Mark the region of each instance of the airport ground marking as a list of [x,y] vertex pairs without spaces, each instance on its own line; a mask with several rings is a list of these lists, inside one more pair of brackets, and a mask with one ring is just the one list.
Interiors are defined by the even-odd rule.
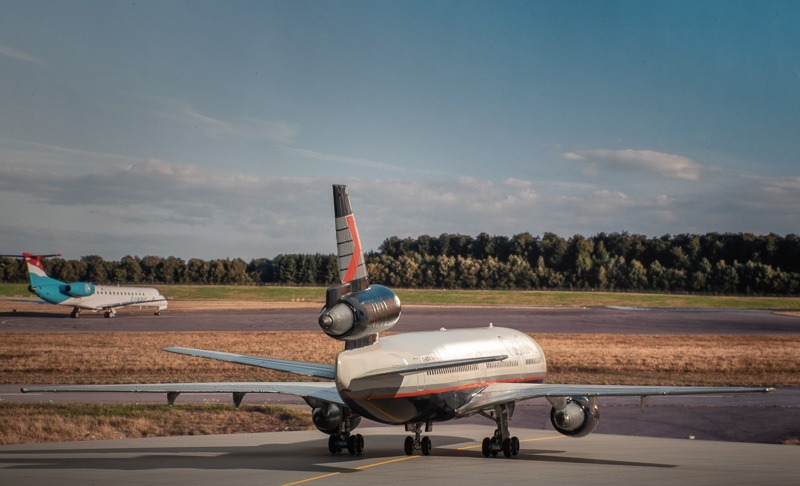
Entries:
[[[422,456],[407,456],[364,465],[352,468],[352,471],[357,471],[388,464],[421,457]],[[338,471],[305,479],[283,484],[282,486],[292,486],[323,479],[337,475],[342,474],[342,471]]]

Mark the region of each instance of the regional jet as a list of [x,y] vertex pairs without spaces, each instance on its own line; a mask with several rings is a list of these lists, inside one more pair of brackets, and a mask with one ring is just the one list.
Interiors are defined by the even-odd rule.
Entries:
[[161,310],[165,310],[168,306],[166,298],[154,288],[111,286],[96,285],[88,282],[66,283],[48,276],[42,263],[44,258],[61,256],[60,254],[42,255],[35,255],[25,252],[20,255],[0,255],[4,257],[25,259],[30,283],[28,290],[42,299],[47,303],[73,307],[70,317],[77,318],[82,310],[90,310],[94,312],[102,311],[107,319],[115,317],[117,308],[124,307],[144,307],[155,308],[154,315],[159,315]]
[[579,385],[545,383],[546,361],[541,346],[528,335],[512,329],[490,326],[476,328],[414,332],[378,337],[398,322],[401,312],[400,299],[391,289],[369,282],[360,241],[346,186],[335,185],[333,189],[339,272],[341,282],[327,289],[326,301],[318,317],[320,328],[331,338],[344,342],[344,350],[337,355],[336,363],[305,362],[178,347],[164,348],[169,352],[293,373],[328,380],[320,382],[200,383],[34,386],[23,388],[22,392],[165,392],[171,405],[180,393],[231,393],[236,408],[247,393],[281,393],[303,397],[311,409],[312,420],[319,431],[328,435],[328,450],[334,454],[346,450],[351,454],[361,454],[364,449],[364,436],[353,433],[362,418],[393,425],[404,426],[409,433],[402,446],[406,454],[431,455],[433,441],[422,432],[431,432],[435,423],[477,415],[494,423],[495,431],[482,440],[482,454],[486,457],[502,454],[510,458],[519,454],[520,442],[508,428],[517,402],[541,398],[550,404],[550,420],[555,430],[569,437],[585,437],[597,427],[599,418],[598,399],[611,396],[639,396],[643,407],[648,396],[660,396],[770,392],[772,388]]

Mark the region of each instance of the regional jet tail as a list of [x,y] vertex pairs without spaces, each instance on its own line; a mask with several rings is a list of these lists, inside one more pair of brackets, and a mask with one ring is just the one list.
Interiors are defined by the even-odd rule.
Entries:
[[403,448],[406,454],[432,454],[432,440],[422,432],[431,432],[435,423],[476,415],[484,417],[493,424],[494,432],[482,440],[482,455],[513,457],[520,453],[520,441],[510,433],[509,424],[517,402],[532,399],[546,400],[550,404],[549,417],[554,429],[564,435],[577,438],[590,434],[599,422],[599,398],[611,396],[640,396],[642,409],[648,396],[715,394],[724,395],[772,391],[772,388],[631,386],[560,384],[545,384],[546,362],[541,346],[528,335],[512,329],[493,327],[401,333],[378,338],[378,334],[389,329],[398,322],[401,312],[400,300],[391,289],[368,282],[361,246],[346,186],[333,186],[340,283],[328,289],[325,306],[318,317],[318,324],[328,336],[345,343],[345,350],[337,354],[336,363],[313,363],[179,347],[165,348],[169,352],[287,372],[327,380],[322,382],[193,383],[41,386],[23,388],[22,392],[140,392],[165,393],[170,404],[182,393],[230,393],[237,408],[247,393],[281,393],[303,397],[311,408],[312,421],[319,431],[328,435],[328,449],[333,455],[345,449],[351,454],[361,454],[365,444],[364,436],[352,433],[363,417],[382,423],[403,426],[411,434],[404,439]]
[[116,309],[122,307],[144,307],[155,308],[154,315],[159,315],[161,310],[165,310],[168,306],[166,298],[153,288],[137,287],[106,286],[83,282],[66,283],[48,276],[42,263],[44,258],[61,256],[60,254],[42,255],[35,255],[25,252],[20,255],[0,255],[4,257],[25,259],[30,283],[28,290],[50,304],[74,307],[69,317],[75,318],[79,317],[81,310],[89,310],[93,312],[103,311],[105,317],[110,318],[116,316]]

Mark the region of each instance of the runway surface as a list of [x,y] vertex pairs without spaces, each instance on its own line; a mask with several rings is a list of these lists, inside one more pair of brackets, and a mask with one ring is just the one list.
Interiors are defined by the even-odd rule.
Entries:
[[693,440],[640,438],[598,434],[579,439],[565,438],[547,431],[520,429],[514,432],[521,440],[520,455],[512,459],[482,457],[479,442],[487,430],[470,425],[445,425],[436,427],[430,435],[434,448],[432,456],[406,456],[401,451],[404,432],[395,428],[366,428],[358,430],[365,436],[366,448],[362,456],[328,453],[325,436],[314,431],[60,443],[0,447],[0,483],[33,486],[105,484],[200,485],[337,485],[412,484],[416,485],[559,484],[617,485],[622,484],[718,484],[723,485],[781,484],[795,485],[800,474],[800,447],[759,444],[725,443]]
[[[492,323],[496,326],[510,327],[527,333],[606,333],[629,334],[800,334],[800,318],[769,311],[750,310],[650,309],[598,307],[580,308],[492,307],[464,307],[404,306],[400,322],[392,331],[405,332],[446,328],[482,327]],[[101,315],[86,313],[77,319],[68,318],[68,313],[58,314],[27,312],[0,312],[0,332],[79,332],[112,331],[141,332],[178,331],[320,331],[317,322],[318,310],[312,308],[251,311],[175,312],[167,311],[156,317],[149,314],[120,312],[116,318],[106,319]]]

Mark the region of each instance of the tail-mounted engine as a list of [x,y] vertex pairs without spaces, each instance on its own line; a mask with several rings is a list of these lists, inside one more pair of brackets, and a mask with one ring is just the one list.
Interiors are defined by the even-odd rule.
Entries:
[[75,297],[85,297],[93,295],[95,292],[95,286],[91,283],[79,282],[67,284],[64,288],[64,291],[69,295]]
[[340,284],[329,288],[326,297],[326,306],[321,310],[318,322],[320,326],[327,335],[338,340],[353,341],[388,330],[399,320],[401,309],[400,301],[396,294],[389,288],[379,285],[372,285],[360,290],[358,286],[365,279]]
[[593,431],[597,426],[599,419],[599,411],[595,397],[563,397],[549,399],[553,405],[550,415],[551,422],[556,431],[564,435],[572,437],[584,437]]

